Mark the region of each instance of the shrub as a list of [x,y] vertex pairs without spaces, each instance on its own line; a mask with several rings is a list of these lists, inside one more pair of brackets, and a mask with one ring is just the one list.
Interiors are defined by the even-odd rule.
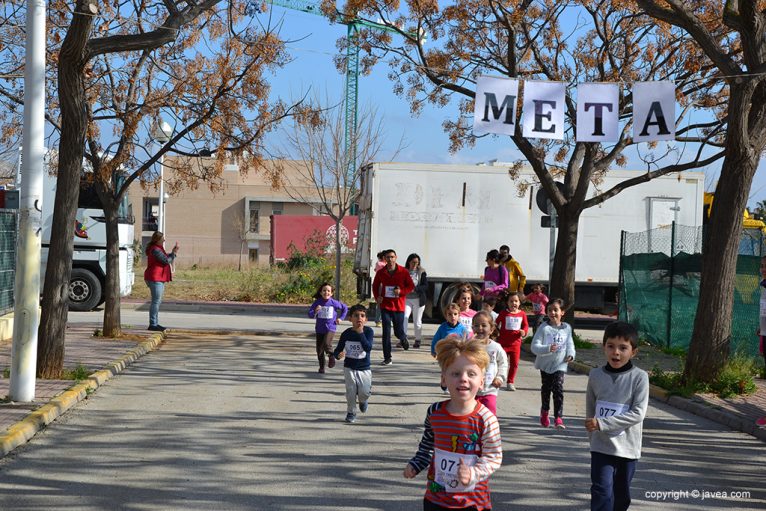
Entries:
[[714,382],[710,384],[705,384],[698,382],[682,382],[682,371],[676,372],[666,372],[655,365],[650,374],[650,382],[674,394],[689,397],[696,393],[714,393],[724,399],[732,396],[752,394],[757,389],[753,378],[758,370],[758,364],[756,360],[740,353],[735,353],[727,362]]

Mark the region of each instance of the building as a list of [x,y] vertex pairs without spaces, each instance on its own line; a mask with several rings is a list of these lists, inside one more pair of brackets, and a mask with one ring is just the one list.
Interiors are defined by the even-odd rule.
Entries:
[[[270,255],[270,215],[318,215],[319,199],[313,207],[294,197],[317,197],[317,192],[310,186],[292,187],[290,194],[283,188],[273,188],[270,173],[276,169],[276,162],[266,161],[266,171],[241,173],[238,165],[231,163],[224,165],[219,177],[212,180],[215,191],[210,189],[210,182],[199,181],[197,188],[180,185],[180,174],[189,170],[180,162],[192,162],[192,167],[201,174],[212,175],[216,162],[215,157],[201,157],[186,159],[167,157],[164,162],[164,177],[167,190],[165,208],[165,231],[168,249],[178,242],[181,248],[177,260],[177,266],[188,267],[193,265],[210,266],[236,266],[241,263],[268,264]],[[145,188],[136,181],[128,191],[136,222],[136,237],[140,232],[142,246],[146,246],[157,226],[159,195],[156,183],[148,183]],[[299,170],[299,162],[282,161],[283,182],[295,183],[304,182]]]

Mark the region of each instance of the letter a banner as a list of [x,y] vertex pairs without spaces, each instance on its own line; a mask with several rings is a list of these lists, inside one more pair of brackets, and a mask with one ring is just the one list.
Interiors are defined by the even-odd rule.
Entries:
[[518,80],[513,80],[480,76],[477,81],[475,100],[474,121],[473,134],[489,133],[514,135],[516,127],[516,107],[518,95]]
[[577,105],[576,136],[577,142],[615,142],[619,140],[619,85],[611,83],[582,83],[577,85]]
[[644,142],[670,140],[675,140],[675,84],[669,80],[661,82],[636,82],[632,87],[634,107],[633,126],[633,138],[635,142]]
[[566,84],[562,82],[525,81],[522,124],[523,130],[523,136],[529,138],[564,139],[564,121]]

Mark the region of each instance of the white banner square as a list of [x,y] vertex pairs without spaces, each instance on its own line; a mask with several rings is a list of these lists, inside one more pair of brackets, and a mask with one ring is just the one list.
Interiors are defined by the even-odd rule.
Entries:
[[619,140],[619,85],[610,83],[580,83],[577,88],[577,117],[576,142],[615,142]]
[[669,80],[662,82],[640,82],[634,83],[632,89],[634,110],[633,123],[633,138],[635,142],[675,140],[675,84]]
[[480,76],[477,81],[475,101],[473,134],[492,133],[510,135],[515,134],[516,124],[516,107],[518,95],[518,80],[512,79],[495,78],[484,76]]
[[561,82],[525,81],[522,122],[523,136],[529,138],[564,139],[565,83]]

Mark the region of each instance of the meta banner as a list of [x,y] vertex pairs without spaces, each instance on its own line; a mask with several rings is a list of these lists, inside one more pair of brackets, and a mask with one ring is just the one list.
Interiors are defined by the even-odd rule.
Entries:
[[[576,142],[617,142],[620,136],[619,119],[619,85],[610,83],[584,83],[577,86]],[[634,141],[640,142],[675,140],[675,84],[669,82],[640,82],[633,85],[633,129]],[[522,135],[527,138],[563,139],[566,107],[566,86],[565,82],[524,81],[524,98],[522,110]],[[518,123],[516,108],[518,100],[519,81],[514,79],[479,77],[476,91],[474,117],[474,134],[488,133],[514,135]]]

